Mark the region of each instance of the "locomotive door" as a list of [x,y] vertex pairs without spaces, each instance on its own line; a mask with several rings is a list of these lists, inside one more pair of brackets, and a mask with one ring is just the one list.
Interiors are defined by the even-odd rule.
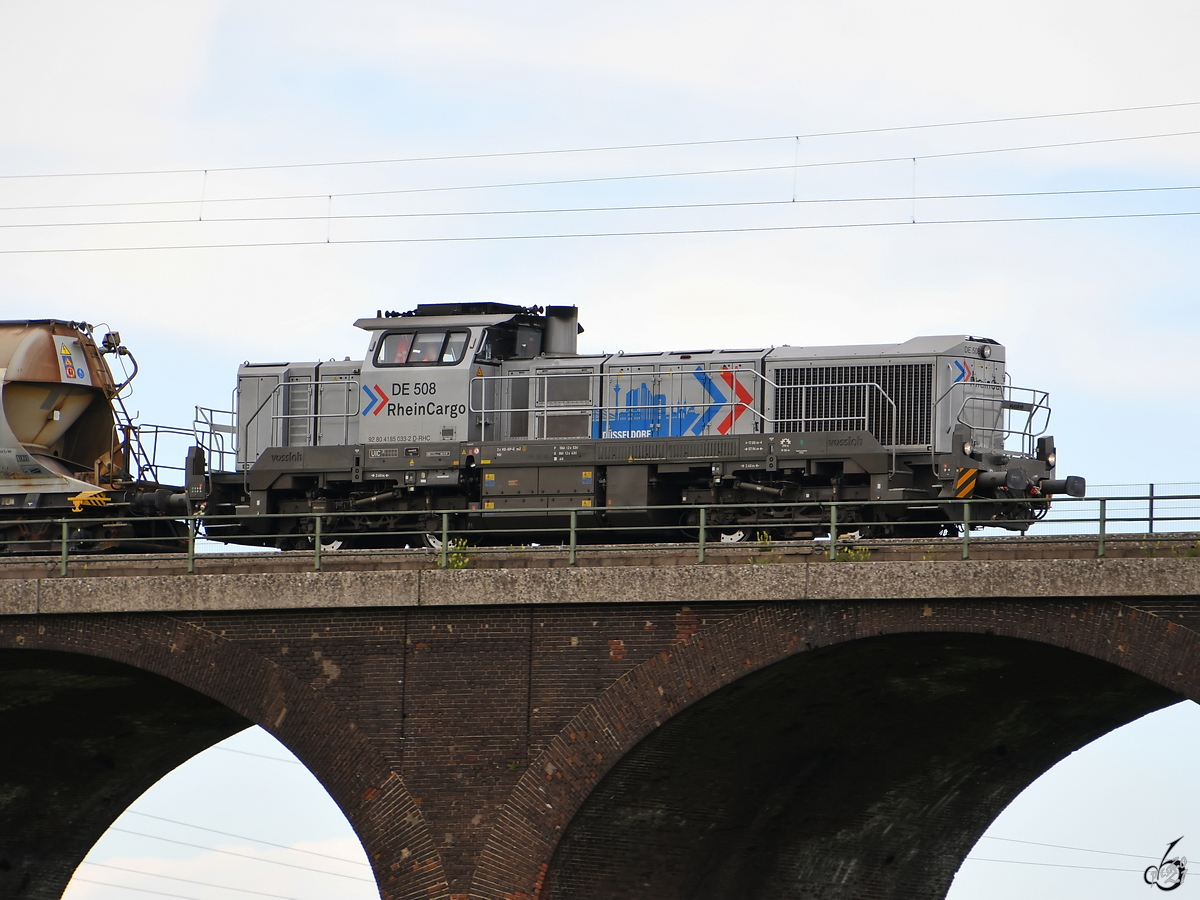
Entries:
[[718,413],[712,420],[710,431],[721,435],[758,433],[761,429],[761,421],[758,415],[761,381],[757,376],[758,368],[757,361],[722,361],[710,363],[708,367],[710,379],[716,390],[723,398]]
[[472,372],[469,389],[468,440],[472,442],[487,441],[494,441],[501,432],[498,421],[505,406],[503,402],[502,391],[503,379],[499,377],[501,373],[501,366],[499,362],[486,361],[477,359],[471,366]]
[[313,446],[315,429],[315,396],[316,366],[294,367],[288,369],[281,416],[284,445],[294,447]]
[[603,404],[609,412],[602,436],[619,439],[663,437],[669,434],[668,426],[667,397],[660,392],[660,379],[653,365],[608,367],[605,378]]
[[594,433],[593,422],[599,378],[595,366],[573,366],[547,367],[535,369],[536,405],[534,428],[537,438],[559,438],[590,437]]
[[505,376],[500,387],[500,403],[503,410],[501,432],[504,440],[523,440],[530,437],[530,416],[531,410],[530,379],[527,377],[530,371],[528,367],[515,368],[510,366],[505,368]]
[[362,393],[360,387],[361,364],[349,362],[333,362],[320,365],[319,370],[317,405],[317,445],[344,446],[358,442],[359,423]]
[[670,436],[698,436],[754,433],[759,430],[757,411],[760,381],[757,377],[757,361],[737,360],[661,364],[657,383],[664,406]]

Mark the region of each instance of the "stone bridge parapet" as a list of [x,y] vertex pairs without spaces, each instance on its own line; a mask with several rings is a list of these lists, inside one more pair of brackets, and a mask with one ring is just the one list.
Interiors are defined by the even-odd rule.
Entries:
[[761,900],[942,897],[963,855],[1009,800],[1055,761],[1116,726],[1184,697],[1200,700],[1200,558],[1107,558],[751,562],[476,568],[449,570],[358,565],[327,571],[243,570],[129,574],[128,561],[104,561],[64,579],[22,564],[0,570],[0,729],[33,737],[0,745],[0,894],[27,900],[55,900],[92,842],[148,784],[194,753],[249,724],[261,725],[290,747],[328,789],[362,838],[385,900],[584,900],[606,898]]

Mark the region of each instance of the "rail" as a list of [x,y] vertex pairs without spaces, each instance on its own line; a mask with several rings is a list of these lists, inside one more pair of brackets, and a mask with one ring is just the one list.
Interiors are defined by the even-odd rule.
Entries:
[[[778,510],[801,506],[808,513],[807,538],[786,537],[783,531],[796,529],[797,521],[760,522],[739,526],[719,522],[728,508],[717,505],[633,506],[597,508],[564,507],[537,511],[547,516],[545,523],[529,525],[530,510],[489,510],[483,517],[495,525],[481,529],[475,520],[467,527],[464,510],[435,510],[422,514],[423,525],[398,532],[415,544],[427,539],[430,546],[389,552],[436,562],[439,568],[466,568],[476,559],[492,555],[565,554],[565,565],[577,566],[580,551],[603,545],[627,550],[674,549],[704,563],[714,547],[727,551],[748,547],[763,553],[795,550],[837,561],[867,561],[873,548],[919,547],[924,559],[971,558],[972,547],[995,539],[972,530],[988,531],[989,521],[974,516],[983,506],[1020,500],[938,500],[959,535],[945,538],[862,539],[852,511],[861,502],[837,501],[740,505],[740,509]],[[1006,547],[1070,538],[1103,559],[1114,546],[1134,542],[1156,554],[1163,540],[1173,542],[1167,549],[1176,557],[1200,557],[1200,493],[1172,494],[1154,493],[1093,498],[1056,498],[1053,525],[1070,529],[1067,533],[1008,539]],[[107,541],[166,551],[155,558],[185,560],[188,574],[196,571],[197,548],[216,527],[236,523],[237,519],[199,514],[173,519],[96,517],[82,512],[40,523],[42,534],[5,542],[6,559],[11,562],[38,556],[56,556],[60,576],[68,575],[71,559],[93,560]],[[321,571],[325,556],[361,552],[340,549],[345,541],[385,537],[396,539],[397,531],[341,531],[338,513],[263,516],[300,523],[300,530],[288,537],[308,544],[298,555],[311,557],[313,570]],[[598,516],[615,513],[688,516],[688,525],[602,525]],[[162,524],[167,521],[177,522],[177,535],[145,537],[105,535],[105,528],[126,531],[136,523]],[[1150,529],[1185,524],[1191,526],[1165,535]],[[874,506],[911,505],[908,501],[878,501]],[[1034,529],[1046,522],[1031,517],[1025,524]],[[516,527],[504,527],[504,520],[526,519]]]

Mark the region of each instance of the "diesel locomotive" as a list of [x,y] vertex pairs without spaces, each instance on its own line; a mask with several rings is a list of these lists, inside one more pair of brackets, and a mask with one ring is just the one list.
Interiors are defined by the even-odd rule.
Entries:
[[484,302],[428,304],[357,320],[368,344],[363,360],[243,365],[238,372],[234,406],[223,424],[208,410],[190,462],[186,497],[205,513],[205,533],[217,540],[289,548],[312,546],[315,517],[346,546],[402,545],[439,532],[446,511],[456,533],[476,531],[479,542],[519,543],[543,528],[559,527],[571,515],[593,540],[618,539],[622,533],[694,534],[703,508],[708,533],[732,542],[763,528],[776,538],[810,538],[829,522],[829,501],[838,501],[838,526],[872,536],[931,536],[957,533],[961,514],[953,502],[971,499],[970,523],[1022,531],[1045,512],[1052,494],[1085,495],[1082,477],[1057,478],[1055,440],[1046,433],[1050,412],[1047,392],[1013,386],[1006,371],[1004,346],[989,338],[962,335],[919,337],[898,344],[686,350],[606,354],[579,353],[576,307],[526,307]]

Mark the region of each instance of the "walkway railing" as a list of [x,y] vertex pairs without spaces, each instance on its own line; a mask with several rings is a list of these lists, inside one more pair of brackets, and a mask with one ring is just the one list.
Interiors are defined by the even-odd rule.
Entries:
[[[927,508],[946,511],[959,534],[941,539],[903,535],[905,523],[897,523],[898,538],[864,537],[868,524],[853,520],[862,501],[747,504],[735,508],[743,517],[761,514],[768,520],[743,524],[730,519],[731,507],[715,505],[489,510],[482,514],[454,508],[420,513],[420,524],[400,529],[372,531],[346,530],[340,513],[259,516],[254,521],[283,520],[296,529],[284,538],[290,550],[311,557],[313,570],[321,570],[325,556],[383,552],[419,557],[442,568],[465,568],[484,556],[556,554],[576,566],[581,550],[673,550],[702,562],[714,551],[749,547],[762,551],[818,554],[832,560],[866,561],[874,548],[923,547],[926,559],[971,558],[973,545],[1002,543],[1009,547],[1068,541],[1092,547],[1096,557],[1105,557],[1113,546],[1136,541],[1153,549],[1153,542],[1171,541],[1174,555],[1200,556],[1200,493],[1164,494],[1157,488],[1151,493],[1053,499],[1050,516],[1017,521],[1034,533],[1020,538],[981,518],[984,508],[1018,502],[1027,512],[1028,500],[939,500]],[[86,506],[79,513],[37,524],[38,532],[4,543],[6,559],[13,562],[54,555],[61,575],[68,574],[70,560],[98,560],[106,549],[157,554],[155,558],[185,560],[188,573],[195,573],[197,558],[223,549],[209,536],[238,523],[237,518],[195,515],[173,519],[99,516]],[[406,542],[404,549],[342,549],[348,546]],[[879,501],[872,507],[912,506],[912,501]],[[654,524],[620,524],[650,515]],[[276,555],[274,548],[253,548],[251,552]],[[154,529],[154,536],[135,536],[132,531]]]

